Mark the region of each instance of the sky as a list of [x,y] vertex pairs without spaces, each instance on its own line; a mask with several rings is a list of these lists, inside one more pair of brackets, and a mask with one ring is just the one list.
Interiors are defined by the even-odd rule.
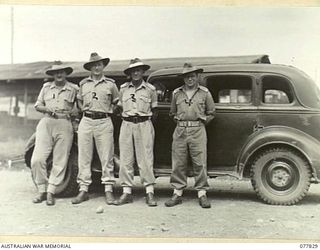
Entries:
[[[261,7],[146,7],[124,6],[120,7],[110,6],[14,6],[14,63],[61,60],[66,61],[87,61],[91,52],[97,52],[102,56],[109,57],[113,60],[121,59],[144,58],[182,57],[199,56],[218,56],[264,54],[268,54],[272,63],[292,65],[301,69],[319,83],[320,79],[320,7],[283,7],[279,8]],[[7,5],[0,5],[0,64],[6,64],[11,62],[11,7]]]

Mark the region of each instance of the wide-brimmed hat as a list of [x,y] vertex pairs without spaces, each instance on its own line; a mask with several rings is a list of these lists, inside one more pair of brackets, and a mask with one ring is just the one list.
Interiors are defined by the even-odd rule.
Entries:
[[61,63],[62,64],[53,64],[47,71],[46,69],[46,74],[52,76],[57,72],[60,71],[65,71],[67,75],[71,74],[73,71],[72,67],[66,66]]
[[91,53],[90,57],[89,62],[88,62],[83,65],[84,69],[88,70],[89,71],[91,70],[92,64],[96,63],[97,62],[102,61],[104,65],[105,68],[108,64],[109,64],[110,60],[109,58],[104,58],[98,55],[98,53],[94,52],[92,53]]
[[144,71],[146,71],[151,68],[150,67],[149,65],[143,63],[139,58],[134,58],[136,59],[132,59],[129,64],[128,68],[125,69],[124,72],[128,76],[133,68],[137,68],[139,67],[143,68]]
[[202,73],[203,71],[203,69],[202,68],[198,68],[194,66],[190,63],[185,63],[183,67],[182,74],[181,72],[180,76],[185,76],[187,74],[195,72],[196,73]]

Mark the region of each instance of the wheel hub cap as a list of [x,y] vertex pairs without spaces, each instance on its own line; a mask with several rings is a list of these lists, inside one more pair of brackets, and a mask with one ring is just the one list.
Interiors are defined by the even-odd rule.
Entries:
[[294,173],[292,173],[292,169],[288,163],[276,161],[269,166],[268,171],[268,176],[269,184],[275,188],[276,189],[285,189],[289,187],[292,183],[294,177]]

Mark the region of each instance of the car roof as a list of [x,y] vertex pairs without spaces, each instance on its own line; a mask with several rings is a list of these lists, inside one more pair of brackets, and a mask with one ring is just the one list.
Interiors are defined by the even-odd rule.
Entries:
[[[222,64],[208,64],[204,65],[200,64],[194,65],[203,69],[205,74],[206,73],[231,72],[265,72],[272,73],[281,74],[294,77],[297,73],[298,70],[299,74],[306,74],[298,69],[294,67],[285,65],[276,64],[254,63],[256,64],[244,63],[241,64],[237,63],[226,63]],[[172,75],[179,75],[182,71],[182,66],[180,67],[174,67],[161,69],[154,72],[150,74],[150,78],[157,76]]]
[[[202,74],[215,73],[265,73],[272,74],[281,75],[288,79],[292,83],[296,93],[299,99],[305,106],[313,108],[320,108],[319,91],[318,87],[310,77],[305,73],[299,69],[292,66],[276,64],[257,63],[251,64],[247,64],[228,63],[224,64],[196,65],[194,65],[205,70]],[[151,81],[155,78],[169,76],[178,76],[182,71],[182,67],[173,67],[171,68],[161,69],[150,74],[148,80]]]
[[[152,68],[145,73],[149,74],[160,69],[167,68],[177,67],[181,65],[185,62],[190,62],[196,65],[205,65],[215,63],[215,64],[228,62],[231,63],[270,63],[268,55],[244,55],[240,56],[233,56],[211,57],[187,57],[165,58],[160,58],[142,59],[143,63],[150,65]],[[0,65],[0,80],[14,80],[37,79],[49,78],[44,72],[59,61],[52,62],[43,61],[41,62],[37,62],[18,64],[6,64]],[[105,69],[105,74],[109,76],[120,76],[125,77],[123,70],[128,67],[129,60],[111,60],[110,63]],[[64,66],[69,66],[73,68],[73,73],[67,78],[77,78],[89,76],[89,72],[82,67],[85,62],[63,62]]]

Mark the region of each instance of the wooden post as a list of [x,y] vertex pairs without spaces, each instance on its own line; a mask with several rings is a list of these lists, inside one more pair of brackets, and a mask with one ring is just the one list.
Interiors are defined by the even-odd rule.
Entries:
[[25,108],[24,125],[28,124],[27,123],[28,117],[28,90],[26,82],[24,82],[24,102]]
[[9,108],[8,115],[11,116],[12,110],[12,102],[13,98],[11,94],[10,99],[10,103]]
[[15,97],[15,104],[14,111],[14,115],[17,117],[20,110],[19,103],[19,97],[17,94]]

